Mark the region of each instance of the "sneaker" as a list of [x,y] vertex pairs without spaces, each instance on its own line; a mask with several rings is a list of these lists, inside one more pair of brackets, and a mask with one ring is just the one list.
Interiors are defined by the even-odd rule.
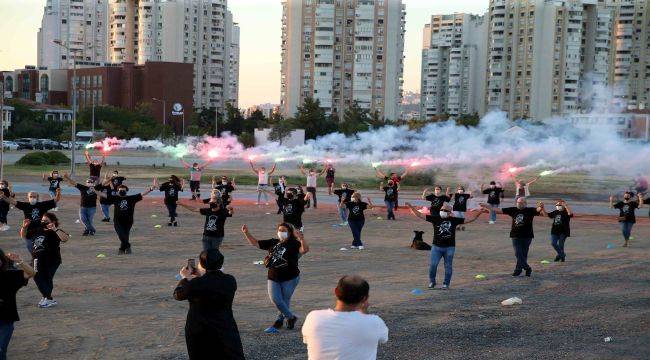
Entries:
[[512,276],[517,277],[515,276],[520,276],[522,272],[522,270],[521,269],[517,269],[513,272]]
[[560,261],[563,262],[565,262],[566,256],[562,256],[564,257],[561,257]]
[[10,229],[10,226],[9,226],[5,224],[5,226],[4,224],[1,228],[0,226],[0,231],[6,231]]
[[489,224],[495,224],[495,221],[489,221]]
[[264,333],[270,334],[274,334],[279,333],[279,330],[273,326],[271,326],[264,330]]
[[178,225],[178,224],[175,220],[173,223],[174,228],[175,227],[179,226]]
[[124,254],[132,254],[131,248],[130,247],[124,250]]
[[348,226],[348,222],[346,221],[339,224],[341,226]]
[[172,226],[172,222],[168,222],[168,226],[171,227]]
[[358,246],[355,246],[353,245],[349,247],[352,249],[358,249]]
[[94,236],[96,232],[94,231],[89,231],[89,235],[92,236]]
[[357,249],[360,250],[364,250],[364,246],[358,246]]
[[56,212],[57,210],[58,212],[58,207],[56,207],[51,210]]
[[445,284],[443,284],[441,288],[443,290],[447,290],[449,289],[449,285]]
[[433,283],[429,283],[428,285],[428,289],[433,289],[435,288],[435,284]]
[[297,316],[293,316],[293,317],[287,320],[287,329],[292,330],[293,330],[298,319],[298,317]]
[[87,230],[85,230],[82,234],[82,236],[88,236],[89,235],[89,231]]
[[44,299],[44,301],[40,304],[39,305],[40,308],[49,308],[58,305],[57,301],[55,300]]
[[529,268],[525,270],[525,276],[530,277],[532,273],[532,268]]
[[110,218],[106,217],[108,218],[104,218],[100,221],[103,222],[110,222]]
[[283,326],[284,321],[281,319],[277,319],[279,320],[276,320],[272,326],[273,327],[277,329],[281,329]]
[[46,300],[47,299],[43,297],[38,303],[38,306],[41,307]]
[[121,249],[118,250],[118,255],[124,255],[125,253],[125,251]]
[[561,256],[559,255],[557,255],[554,260],[554,262],[557,262],[561,260]]

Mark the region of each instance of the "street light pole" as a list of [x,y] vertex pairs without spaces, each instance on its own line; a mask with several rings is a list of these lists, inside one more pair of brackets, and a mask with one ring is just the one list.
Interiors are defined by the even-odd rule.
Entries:
[[166,118],[166,100],[163,99],[163,100],[155,98],[152,98],[153,101],[160,102],[163,104],[163,129],[162,139],[163,141],[165,136]]
[[4,90],[5,92],[4,83],[4,75],[0,72],[0,179],[4,179],[4,120]]
[[64,44],[61,40],[52,40],[55,44],[62,47],[68,51],[68,53],[73,53],[73,64],[72,87],[72,108],[73,114],[72,118],[71,135],[71,163],[70,174],[71,176],[75,174],[76,164],[75,158],[76,152],[76,114],[77,110],[76,77],[76,56],[75,52],[79,51],[79,49],[70,49],[68,45]]

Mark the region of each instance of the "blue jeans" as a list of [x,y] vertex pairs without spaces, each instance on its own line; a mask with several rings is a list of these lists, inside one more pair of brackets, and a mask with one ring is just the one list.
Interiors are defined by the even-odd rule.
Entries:
[[203,235],[202,242],[203,246],[203,250],[206,251],[209,249],[219,249],[219,248],[223,241],[224,237],[215,237]]
[[100,204],[103,215],[106,219],[110,218],[110,204]]
[[497,216],[497,215],[494,209],[496,209],[500,207],[500,205],[496,204],[489,204],[490,208],[490,210],[489,221],[496,222]]
[[33,240],[30,238],[25,238],[25,245],[27,250],[30,255],[31,256],[33,248]]
[[395,220],[394,210],[396,207],[396,201],[391,201],[385,200],[384,202],[386,206],[387,210],[387,219],[390,220]]
[[626,241],[629,240],[634,223],[630,222],[620,222],[623,236]]
[[566,255],[564,251],[564,246],[566,238],[566,234],[551,234],[551,239],[553,248],[555,249],[558,255],[563,259]]
[[451,279],[453,270],[452,268],[453,262],[453,258],[455,251],[455,247],[439,247],[434,245],[431,250],[430,257],[429,278],[431,283],[436,284],[436,278],[437,268],[441,259],[444,257],[445,276],[443,284],[449,286]]
[[272,302],[280,312],[277,319],[279,320],[290,319],[294,316],[290,309],[291,298],[299,282],[300,276],[284,282],[277,282],[272,280],[268,280],[267,285],[268,293],[269,297]]
[[85,227],[86,231],[93,232],[97,231],[93,225],[93,219],[96,212],[96,207],[81,207],[79,211],[79,216],[81,221]]
[[515,254],[517,260],[515,270],[519,271],[523,269],[528,271],[530,268],[529,264],[527,263],[527,259],[530,245],[532,241],[532,238],[512,238],[512,242]]
[[14,330],[14,323],[10,322],[0,321],[0,360],[7,360],[7,354],[8,346]]
[[347,222],[348,216],[348,211],[347,207],[342,207],[344,208],[339,207],[338,211],[340,217],[343,222]]
[[348,219],[348,224],[351,230],[353,237],[352,247],[353,246],[363,246],[363,244],[361,240],[361,232],[365,223],[365,220],[352,220]]

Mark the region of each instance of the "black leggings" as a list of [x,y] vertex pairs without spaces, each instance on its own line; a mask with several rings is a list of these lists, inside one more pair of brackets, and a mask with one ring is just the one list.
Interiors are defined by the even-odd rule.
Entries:
[[200,181],[196,181],[190,180],[190,190],[192,194],[192,198],[200,198]]
[[9,205],[5,203],[1,204],[0,205],[0,223],[7,224],[7,216],[9,209]]
[[42,296],[48,299],[52,300],[53,283],[53,279],[56,272],[61,263],[61,260],[54,260],[46,261],[38,260],[37,269],[38,270],[35,276],[34,275],[34,280]]
[[114,228],[116,232],[121,243],[120,250],[130,249],[131,247],[130,242],[129,244],[130,231],[133,224],[132,222],[127,223],[123,223],[116,221],[114,223]]
[[169,218],[170,216],[170,221],[175,221],[177,214],[176,209],[177,211],[177,203],[175,202],[165,202],[165,204],[168,210]]
[[312,200],[313,202],[314,208],[317,208],[317,204],[316,189],[315,187],[306,187],[307,193],[308,191],[311,195]]

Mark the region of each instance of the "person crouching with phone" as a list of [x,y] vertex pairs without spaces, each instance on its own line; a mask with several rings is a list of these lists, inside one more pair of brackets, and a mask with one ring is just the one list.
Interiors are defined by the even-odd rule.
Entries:
[[221,271],[224,261],[224,257],[218,249],[210,249],[202,252],[199,257],[199,266],[195,268],[194,259],[189,259],[187,265],[181,268],[180,273],[181,279],[175,289],[173,295],[176,300],[181,301],[188,300],[190,305],[186,320],[185,333],[188,355],[190,360],[214,358],[214,354],[220,354],[220,359],[245,359],[242,345],[237,325],[232,312],[232,305],[237,287],[236,281],[234,277]]

